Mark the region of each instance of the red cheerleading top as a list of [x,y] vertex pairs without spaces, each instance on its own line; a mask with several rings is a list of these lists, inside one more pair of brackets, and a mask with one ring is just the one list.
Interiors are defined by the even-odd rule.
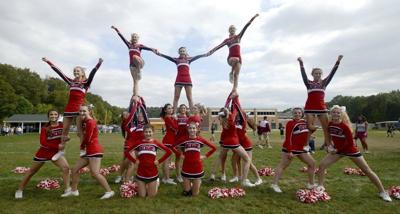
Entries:
[[211,149],[204,155],[208,158],[210,156],[216,151],[216,147],[212,144],[203,138],[199,136],[193,139],[189,138],[187,138],[182,142],[176,145],[176,147],[183,147],[184,151],[184,158],[182,168],[182,172],[186,174],[192,175],[201,173],[203,172],[203,168],[201,158],[201,148],[205,145],[209,147]]
[[59,68],[54,65],[51,61],[47,60],[46,63],[49,64],[52,69],[69,85],[69,99],[64,111],[64,116],[71,116],[67,114],[70,114],[77,115],[79,111],[80,106],[84,103],[84,99],[87,92],[99,67],[101,66],[102,62],[98,62],[96,66],[94,67],[90,73],[88,78],[85,80],[80,82],[80,81],[73,79],[67,77]]
[[307,89],[308,97],[305,105],[304,112],[307,113],[312,113],[316,114],[321,113],[326,113],[328,110],[324,100],[325,94],[325,90],[328,85],[329,84],[338,68],[340,61],[338,60],[335,64],[330,73],[326,78],[319,82],[312,81],[307,78],[307,75],[305,71],[304,66],[302,61],[299,62],[300,64],[302,78],[305,85]]
[[144,139],[141,141],[137,141],[129,150],[125,152],[126,157],[134,163],[136,162],[136,159],[132,156],[131,152],[136,152],[139,163],[136,176],[140,178],[146,179],[150,179],[154,178],[158,176],[158,172],[157,167],[154,163],[156,159],[157,155],[157,149],[161,149],[165,151],[165,154],[158,160],[159,164],[166,160],[171,154],[171,150],[156,140],[148,140]]
[[[57,126],[53,126],[49,125],[47,127],[43,127],[41,128],[40,141],[40,147],[42,148],[54,150],[58,150],[59,148],[59,144],[61,143],[63,127],[63,123],[59,122]],[[49,129],[48,131],[46,130]]]
[[190,75],[190,63],[200,58],[208,56],[208,54],[203,54],[192,57],[182,57],[174,58],[160,53],[159,56],[160,56],[176,64],[177,66],[177,75],[175,83],[175,85],[192,85],[192,83]]
[[193,115],[189,116],[188,121],[187,123],[189,124],[194,122],[195,123],[197,127],[199,127],[202,121],[202,116],[201,118],[200,114],[196,114],[198,115]]
[[303,152],[304,150],[304,146],[306,146],[308,142],[307,141],[309,130],[308,130],[306,121],[302,119],[298,120],[293,119],[293,120],[288,121],[286,125],[286,133],[285,140],[283,146],[283,148],[287,150],[287,152]]
[[331,121],[328,125],[328,131],[330,135],[338,154],[352,154],[359,153],[359,151],[353,138],[352,133],[352,132],[349,126],[343,122],[336,124],[332,122]]
[[144,45],[140,44],[135,44],[135,45],[131,43],[120,33],[118,29],[115,29],[119,37],[121,38],[128,48],[129,49],[129,53],[130,65],[133,65],[133,60],[134,56],[142,57],[141,56],[141,52],[142,50],[146,50],[155,52],[156,50],[156,49],[148,47]]
[[221,142],[224,147],[236,147],[240,145],[239,143],[238,136],[236,131],[235,120],[237,113],[237,109],[235,108],[233,108],[227,119],[228,126],[223,128],[220,139]]
[[176,136],[178,129],[178,125],[177,120],[170,116],[166,116],[162,118],[164,120],[166,129],[166,133],[162,141],[163,144],[167,146],[171,146],[171,147],[175,144]]
[[83,141],[81,145],[81,149],[85,149],[86,151],[86,156],[97,155],[102,155],[103,153],[103,149],[98,140],[98,130],[96,120],[92,119],[86,119],[83,123],[84,137]]

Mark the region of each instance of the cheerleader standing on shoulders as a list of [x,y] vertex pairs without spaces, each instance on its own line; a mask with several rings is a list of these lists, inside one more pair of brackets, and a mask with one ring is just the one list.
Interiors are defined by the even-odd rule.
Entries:
[[256,14],[256,15],[252,17],[250,21],[246,24],[240,32],[239,34],[236,34],[236,28],[233,24],[229,28],[229,38],[226,39],[220,44],[211,50],[211,54],[226,45],[229,47],[229,54],[227,60],[228,63],[231,67],[231,71],[229,74],[229,79],[231,83],[233,83],[232,93],[233,92],[237,92],[238,82],[239,73],[241,68],[242,62],[240,49],[240,45],[241,39],[247,29],[253,21],[255,18],[259,16],[259,14]]
[[138,96],[139,94],[139,81],[141,78],[141,70],[144,66],[145,63],[141,56],[141,50],[146,50],[151,51],[155,53],[158,51],[156,49],[145,46],[146,45],[139,44],[139,35],[135,33],[131,34],[131,41],[126,40],[125,38],[115,26],[111,26],[111,28],[115,30],[120,38],[121,38],[128,48],[129,49],[130,69],[133,80],[133,96]]
[[329,143],[327,146],[329,154],[320,162],[318,173],[318,178],[319,184],[318,188],[325,189],[323,186],[324,185],[325,171],[329,166],[337,161],[343,157],[347,157],[359,167],[366,175],[377,188],[379,191],[379,195],[383,200],[388,202],[392,201],[389,195],[384,188],[381,181],[377,175],[372,171],[360,152],[356,146],[355,142],[353,138],[350,121],[346,112],[345,107],[341,107],[336,105],[331,108],[331,120],[328,125],[328,129],[333,145]]
[[[145,137],[142,141],[138,141],[126,152],[127,158],[133,162],[138,164],[138,170],[137,168],[136,178],[138,185],[138,192],[140,197],[153,197],[157,194],[159,182],[158,175],[158,171],[157,166],[168,158],[172,154],[171,150],[156,140],[153,139],[154,128],[148,124],[144,126],[144,133]],[[157,149],[161,149],[165,151],[165,154],[158,160],[156,160],[157,153]],[[137,158],[134,157],[133,153],[137,153],[135,155]]]
[[329,75],[324,79],[322,79],[322,73],[323,73],[321,68],[313,68],[311,74],[313,76],[313,80],[309,80],[306,73],[301,56],[298,59],[300,66],[302,78],[305,85],[307,89],[308,97],[304,108],[304,112],[306,117],[307,124],[309,132],[308,139],[309,140],[311,134],[316,131],[317,128],[314,124],[315,116],[316,114],[320,122],[323,130],[324,136],[324,145],[328,145],[329,136],[327,128],[328,124],[328,110],[324,100],[325,94],[325,90],[328,85],[332,79],[338,68],[341,60],[344,56],[339,55],[337,60]]
[[192,88],[192,83],[190,73],[190,63],[191,63],[198,59],[211,55],[210,52],[192,57],[188,55],[186,47],[181,47],[178,49],[179,57],[175,58],[156,52],[156,54],[176,64],[177,68],[177,75],[175,83],[174,98],[173,103],[174,111],[176,111],[182,88],[185,88],[186,94],[190,109],[194,108],[193,107]]
[[[63,127],[62,123],[58,122],[59,114],[56,110],[50,110],[47,115],[49,120],[47,124],[41,129],[40,138],[40,147],[33,159],[32,165],[27,173],[26,173],[15,194],[15,198],[19,199],[23,198],[23,191],[30,180],[34,174],[36,174],[46,161],[50,161],[53,156],[59,151],[59,145],[61,142]],[[65,187],[65,192],[70,192],[70,177],[69,173],[70,169],[67,160],[63,157],[61,157],[52,163],[59,167],[63,174],[63,180]]]
[[93,115],[93,109],[83,105],[80,108],[80,116],[83,122],[84,137],[81,146],[81,156],[75,165],[72,171],[72,189],[68,192],[63,195],[63,197],[75,196],[79,196],[78,186],[80,177],[79,170],[84,167],[88,165],[92,177],[97,180],[100,184],[106,191],[104,195],[99,199],[106,199],[111,198],[115,194],[110,187],[107,181],[104,176],[100,174],[101,160],[103,156],[103,150],[102,146],[98,143],[98,132],[97,123]]
[[[176,138],[176,134],[178,130],[178,125],[177,121],[173,116],[174,111],[172,105],[168,103],[164,105],[160,114],[160,117],[164,120],[166,129],[166,133],[162,141],[163,144],[174,152],[176,159],[175,157],[176,160],[180,158],[180,152],[174,148]],[[169,184],[176,185],[176,184],[173,179],[170,178],[170,174],[169,165],[171,163],[171,159],[169,156],[163,164],[163,175],[162,182],[165,184]]]
[[308,143],[307,139],[309,130],[308,130],[306,122],[303,118],[303,110],[300,108],[293,108],[292,113],[293,119],[289,121],[286,125],[286,134],[282,150],[281,160],[279,164],[276,169],[275,174],[271,187],[275,192],[279,193],[283,192],[278,185],[279,180],[281,177],[284,171],[291,163],[294,157],[298,157],[301,161],[307,164],[308,180],[306,187],[310,189],[314,188],[315,161],[309,153],[304,148]]
[[82,124],[79,114],[80,107],[84,102],[85,97],[88,90],[90,86],[97,71],[101,65],[104,60],[100,58],[97,64],[90,73],[88,78],[86,78],[85,72],[84,68],[80,66],[76,66],[73,70],[74,80],[68,77],[56,66],[52,62],[45,58],[41,59],[48,64],[69,86],[69,99],[64,111],[63,118],[63,124],[64,124],[61,142],[59,146],[60,151],[52,157],[52,160],[55,161],[59,158],[65,154],[64,150],[66,142],[69,140],[68,134],[74,118],[76,117],[77,133],[80,139],[81,144],[83,139],[82,128]]
[[[199,130],[198,129],[198,125],[194,122],[190,122],[188,128],[189,135],[188,138],[176,146],[180,146],[183,147],[184,153],[184,157],[181,175],[182,175],[183,179],[183,189],[184,187],[183,196],[195,196],[199,194],[201,183],[201,179],[204,175],[202,160],[209,157],[216,151],[216,147],[212,144],[203,138],[197,135]],[[205,156],[201,155],[201,148],[206,144],[210,149]]]

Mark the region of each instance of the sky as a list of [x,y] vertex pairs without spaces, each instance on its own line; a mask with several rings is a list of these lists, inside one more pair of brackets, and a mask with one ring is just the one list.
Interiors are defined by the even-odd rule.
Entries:
[[[75,65],[85,66],[90,72],[100,57],[105,59],[91,86],[90,92],[101,96],[112,105],[126,107],[132,94],[132,80],[129,69],[128,48],[109,26],[115,25],[127,39],[131,33],[139,33],[141,44],[158,49],[162,53],[176,57],[178,47],[185,46],[191,56],[205,53],[228,37],[228,27],[233,24],[240,30],[256,13],[260,15],[248,28],[241,41],[242,58],[243,62],[240,74],[238,92],[243,106],[247,107],[287,109],[296,106],[303,106],[307,97],[306,89],[301,78],[297,57],[302,57],[309,77],[312,67],[322,67],[325,77],[329,73],[339,54],[345,55],[337,72],[326,91],[326,102],[338,95],[357,96],[366,96],[399,89],[400,71],[399,53],[400,49],[400,2],[396,0],[324,0],[247,0],[203,0],[199,1],[185,0],[122,0],[118,1],[96,0],[72,0],[68,1],[50,0],[29,1],[25,0],[2,0],[0,4],[0,62],[23,68],[29,68],[44,78],[58,76],[40,58],[45,57],[51,60],[70,77]],[[216,107],[222,106],[232,87],[228,80],[230,68],[226,61],[229,49],[225,47],[208,57],[199,59],[191,64],[191,75],[193,83],[193,100],[207,106]],[[176,74],[176,65],[147,51],[143,51],[142,56],[145,62],[140,83],[140,95],[144,97],[149,106],[159,106],[172,101]],[[180,103],[187,103],[184,91],[182,91]]]

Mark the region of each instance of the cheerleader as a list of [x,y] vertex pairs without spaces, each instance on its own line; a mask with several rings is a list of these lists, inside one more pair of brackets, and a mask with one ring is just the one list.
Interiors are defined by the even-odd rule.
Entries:
[[[238,112],[237,108],[233,108],[231,113],[228,108],[225,107],[220,109],[219,116],[220,121],[223,128],[220,140],[222,144],[222,150],[220,151],[221,163],[222,164],[224,160],[223,159],[226,155],[229,150],[231,150],[235,153],[237,153],[243,161],[241,176],[242,175],[241,181],[243,186],[248,187],[254,187],[255,185],[248,180],[247,177],[251,162],[250,158],[244,148],[240,145],[238,137],[236,130],[235,122],[234,121]],[[238,99],[237,93],[231,93],[229,99]]]
[[77,117],[76,122],[78,135],[80,138],[81,143],[83,139],[82,131],[81,127],[83,126],[79,116],[78,118],[80,107],[83,103],[87,92],[90,86],[97,71],[101,65],[104,60],[100,58],[97,64],[90,73],[88,78],[86,78],[85,72],[84,68],[80,66],[76,66],[73,70],[74,80],[68,77],[57,67],[50,61],[45,58],[41,59],[48,64],[70,87],[69,99],[64,111],[63,118],[63,124],[64,124],[61,142],[59,146],[60,151],[53,156],[51,160],[55,161],[59,158],[64,155],[65,144],[69,139],[68,135],[71,124],[72,124],[73,118]]
[[358,149],[353,138],[350,121],[346,112],[345,107],[341,107],[336,105],[330,109],[331,115],[331,120],[328,125],[329,135],[333,143],[333,146],[331,143],[327,144],[328,154],[320,163],[318,173],[319,189],[326,189],[322,186],[324,185],[325,171],[329,166],[337,161],[343,157],[347,157],[359,167],[366,175],[377,188],[379,191],[379,196],[385,201],[391,202],[390,197],[384,188],[378,176],[371,169]]
[[368,128],[368,123],[366,117],[362,115],[358,116],[358,119],[356,123],[356,128],[354,138],[355,140],[359,139],[362,145],[364,153],[369,153],[368,149],[368,145],[366,141]]
[[[189,135],[187,127],[188,123],[187,107],[184,103],[179,106],[177,118],[178,127],[178,131],[176,135],[176,139],[175,144],[179,144],[180,143],[184,140],[188,138]],[[181,183],[183,182],[183,178],[181,176],[182,159],[178,156],[177,155],[175,163],[176,169],[176,177],[177,181]]]
[[207,115],[207,110],[205,106],[200,104],[201,103],[196,103],[198,104],[195,104],[192,110],[192,115],[189,116],[188,120],[188,124],[192,122],[194,122],[197,126],[198,131],[200,132],[201,128],[200,126],[202,121],[203,121],[202,117]]
[[[171,150],[156,140],[153,139],[154,128],[148,124],[144,126],[144,133],[145,137],[142,141],[138,141],[126,152],[127,158],[133,162],[138,164],[138,166],[136,174],[136,178],[138,186],[138,193],[140,197],[153,197],[157,194],[159,182],[158,175],[158,171],[157,166],[168,158],[172,154]],[[164,155],[158,160],[156,160],[157,153],[157,149],[161,149],[165,151]],[[132,154],[135,153],[135,155]]]
[[151,51],[155,53],[157,52],[157,50],[138,43],[139,41],[139,35],[135,33],[131,34],[131,41],[126,40],[125,38],[115,26],[111,26],[111,28],[115,30],[120,38],[121,38],[128,48],[129,49],[130,69],[133,80],[133,94],[134,96],[138,96],[139,88],[139,81],[141,78],[141,70],[144,66],[145,63],[141,56],[141,51],[144,50]]
[[[23,191],[33,175],[35,175],[44,164],[46,161],[50,161],[53,156],[59,151],[59,145],[61,141],[63,127],[62,123],[58,122],[59,114],[56,110],[50,110],[47,115],[49,120],[47,124],[41,129],[40,138],[40,149],[36,152],[32,165],[29,170],[25,175],[18,189],[15,193],[15,198],[19,199],[23,198]],[[65,193],[70,191],[70,177],[69,173],[70,169],[67,161],[64,157],[60,157],[57,161],[52,161],[52,163],[59,167],[63,175],[63,180],[65,187]]]
[[198,59],[211,55],[211,53],[209,52],[205,54],[198,55],[193,57],[189,57],[186,47],[181,47],[178,49],[179,57],[175,58],[156,52],[156,54],[176,64],[177,66],[177,75],[175,83],[174,98],[173,103],[174,111],[177,111],[176,110],[182,89],[183,88],[185,88],[186,94],[190,109],[194,108],[193,107],[192,88],[192,83],[190,75],[190,63],[191,63]]
[[239,34],[236,34],[236,28],[233,24],[229,28],[229,38],[226,39],[220,44],[211,50],[211,54],[226,45],[229,47],[229,54],[227,60],[228,63],[231,67],[231,71],[229,74],[229,79],[231,83],[233,83],[232,93],[233,92],[237,93],[238,79],[240,70],[242,63],[240,48],[240,43],[243,36],[245,32],[255,18],[259,16],[259,14],[255,14],[257,15],[253,16],[240,32]]
[[276,193],[281,193],[282,191],[278,185],[279,180],[282,175],[284,170],[289,166],[292,161],[294,157],[298,157],[301,161],[307,164],[308,180],[306,187],[310,189],[314,188],[315,161],[309,153],[303,148],[308,145],[307,139],[309,130],[308,130],[306,122],[303,118],[303,110],[300,108],[293,108],[292,113],[293,119],[287,122],[286,127],[286,134],[282,150],[281,160],[279,164],[276,168],[275,175],[271,187]]
[[68,192],[63,195],[63,197],[75,196],[79,196],[78,186],[80,177],[79,170],[84,167],[88,165],[92,177],[97,180],[100,184],[106,191],[104,195],[99,199],[108,199],[114,196],[115,193],[112,190],[104,176],[100,174],[101,160],[103,156],[103,150],[102,146],[98,143],[98,132],[97,123],[93,115],[93,111],[92,107],[82,105],[80,108],[80,116],[83,122],[84,137],[81,146],[81,150],[80,159],[76,163],[72,171],[72,189]]
[[[160,117],[164,120],[166,129],[166,133],[162,141],[163,144],[174,152],[176,158],[174,159],[179,159],[180,155],[180,151],[176,150],[174,146],[176,141],[176,136],[178,129],[178,125],[177,121],[173,116],[174,111],[172,105],[168,103],[164,105],[160,114]],[[162,182],[165,184],[169,184],[176,185],[176,184],[173,179],[170,178],[170,173],[169,166],[171,162],[171,158],[169,156],[163,164],[163,175]]]
[[[260,185],[264,182],[259,175],[256,166],[252,162],[252,143],[247,135],[246,129],[248,124],[251,128],[255,129],[255,125],[254,125],[253,121],[249,120],[244,110],[242,109],[238,99],[234,99],[232,103],[232,108],[236,108],[238,110],[238,114],[236,115],[235,122],[236,130],[240,144],[244,149],[249,157],[251,163],[250,165],[250,169],[254,175],[257,179],[254,185]],[[232,166],[235,176],[228,181],[232,182],[238,182],[240,175],[240,158],[237,153],[233,153],[232,158]]]
[[129,138],[127,126],[129,116],[129,112],[125,111],[123,111],[121,117],[121,131],[122,135],[125,140],[124,143],[123,158],[121,163],[120,174],[115,180],[114,182],[116,183],[120,183],[123,179],[125,181],[129,180],[129,177],[127,175],[127,171],[133,171],[129,169],[134,167],[133,166],[131,163],[132,162],[128,160],[125,155],[125,151],[130,147],[129,142]]
[[[203,138],[199,136],[197,136],[198,132],[198,126],[195,122],[191,122],[188,126],[189,135],[187,139],[175,146],[183,147],[184,153],[184,157],[181,175],[182,175],[183,179],[183,189],[184,187],[183,196],[198,196],[201,184],[201,179],[204,175],[202,160],[209,157],[216,151],[216,147],[212,144]],[[205,145],[211,148],[210,149],[205,156],[201,155],[200,149]]]
[[304,112],[306,117],[307,124],[309,132],[308,139],[309,139],[311,134],[316,131],[317,127],[314,125],[315,115],[319,118],[323,131],[324,135],[324,145],[328,145],[329,136],[327,128],[328,124],[328,110],[324,100],[325,94],[325,90],[328,85],[332,79],[338,68],[341,60],[344,56],[339,55],[337,60],[329,75],[324,79],[322,79],[322,73],[323,73],[321,68],[313,68],[311,74],[313,76],[313,80],[309,80],[306,73],[301,56],[298,59],[300,66],[301,73],[303,81],[307,89],[308,97],[304,108]]

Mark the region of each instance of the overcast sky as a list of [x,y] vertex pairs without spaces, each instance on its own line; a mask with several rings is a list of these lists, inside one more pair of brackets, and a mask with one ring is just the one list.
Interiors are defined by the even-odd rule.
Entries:
[[[140,43],[156,48],[161,52],[176,57],[179,46],[186,46],[190,55],[195,55],[205,53],[228,37],[228,27],[232,24],[240,30],[254,14],[260,14],[243,36],[241,44],[243,63],[240,75],[238,92],[244,107],[274,107],[280,110],[295,106],[303,106],[306,99],[306,90],[301,77],[296,57],[302,56],[308,75],[313,67],[322,67],[326,76],[340,53],[344,56],[341,65],[326,91],[326,102],[338,95],[369,95],[399,89],[400,71],[399,53],[400,49],[400,2],[396,0],[312,0],[306,1],[268,0],[197,0],[131,0],[127,1],[85,0],[60,1],[56,0],[31,1],[27,0],[2,0],[0,4],[0,62],[30,69],[39,73],[41,77],[58,76],[40,58],[46,56],[71,77],[73,66],[81,65],[91,70],[101,56],[104,60],[103,65],[97,73],[90,90],[112,104],[122,107],[127,107],[132,91],[132,80],[129,70],[128,50],[124,44],[110,26],[115,24],[128,39],[133,32],[140,34]],[[228,78],[230,68],[225,60],[229,50],[225,47],[209,57],[200,59],[191,64],[191,71],[194,101],[215,107],[222,106],[231,88]],[[176,68],[174,64],[149,52],[143,51],[142,56],[146,63],[142,73],[140,92],[150,106],[160,106],[167,102],[172,102]],[[183,91],[180,101],[187,102]]]

